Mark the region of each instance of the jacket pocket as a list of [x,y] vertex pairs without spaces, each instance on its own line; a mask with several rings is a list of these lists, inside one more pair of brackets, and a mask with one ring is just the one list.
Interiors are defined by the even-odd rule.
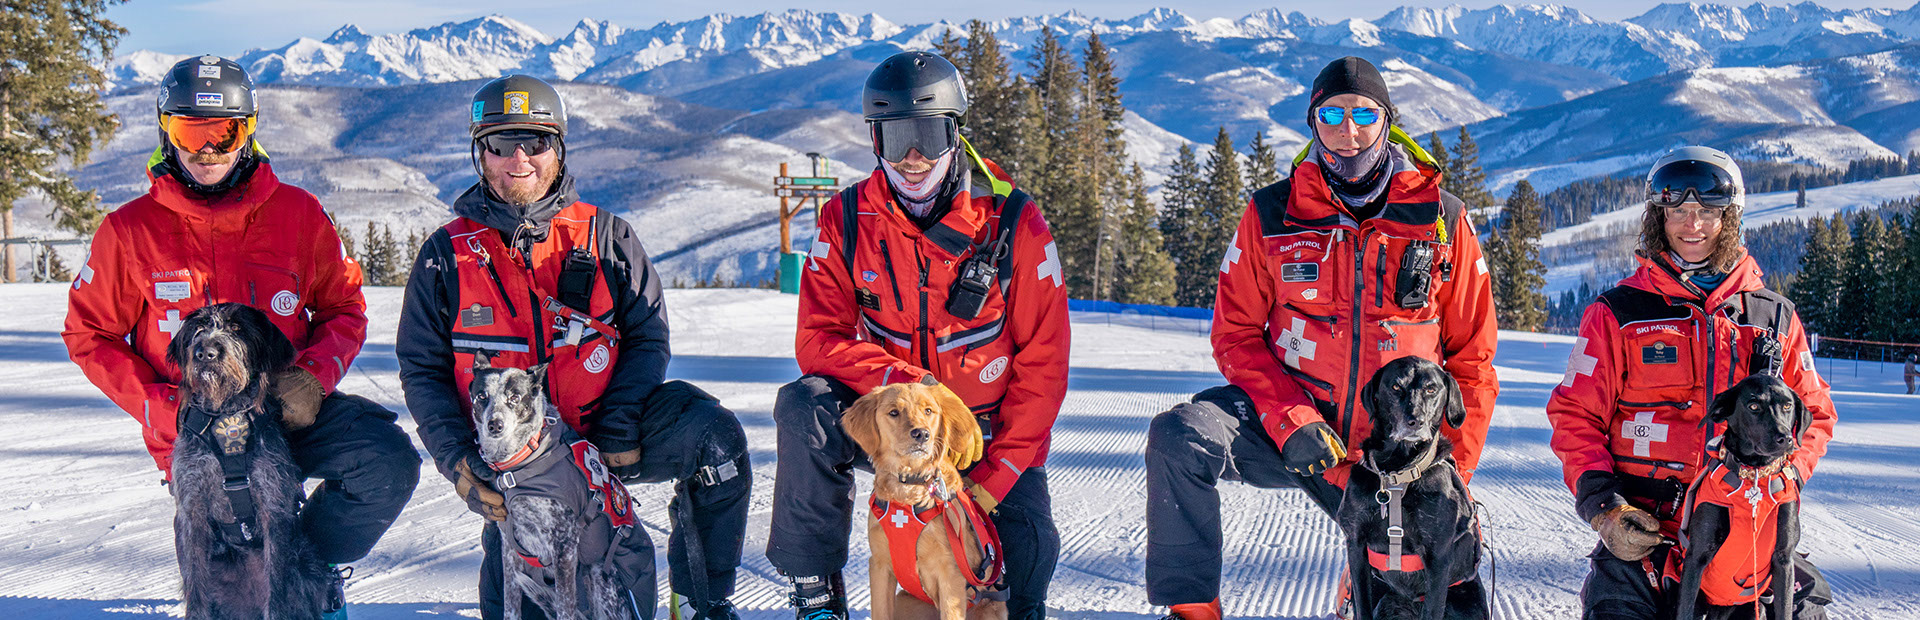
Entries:
[[[1623,385],[1627,393],[1646,390],[1660,390],[1662,394],[1671,393],[1666,388],[1687,388],[1674,396],[1685,396],[1697,385],[1695,339],[1690,336],[1693,329],[1688,322],[1648,321],[1623,325],[1621,329],[1625,346],[1621,350],[1625,375]],[[1669,398],[1632,398],[1639,401],[1673,400]]]

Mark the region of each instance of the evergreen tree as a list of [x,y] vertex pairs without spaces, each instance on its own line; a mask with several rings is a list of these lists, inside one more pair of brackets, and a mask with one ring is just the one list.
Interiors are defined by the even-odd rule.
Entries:
[[1207,264],[1203,257],[1202,230],[1206,224],[1200,220],[1201,204],[1200,189],[1202,185],[1200,168],[1191,145],[1182,144],[1162,189],[1162,209],[1160,215],[1160,225],[1165,251],[1174,264],[1176,289],[1174,303],[1185,306],[1205,305],[1193,303],[1197,291],[1207,287],[1201,280],[1211,278],[1210,274],[1217,270],[1217,265]]
[[[14,238],[13,206],[31,193],[51,201],[57,227],[79,233],[91,233],[104,215],[95,192],[79,188],[67,172],[87,162],[93,148],[111,137],[119,123],[98,97],[106,80],[102,71],[125,30],[106,18],[107,9],[123,0],[8,0],[0,14],[0,238]],[[16,265],[14,247],[9,245],[0,254],[0,281],[14,281]]]
[[358,258],[363,272],[363,281],[369,285],[380,286],[390,279],[393,267],[388,239],[374,222],[370,221],[366,224]]
[[1121,225],[1116,260],[1118,264],[1113,299],[1124,303],[1166,305],[1173,303],[1176,286],[1174,265],[1167,252],[1154,208],[1147,198],[1144,174],[1137,162],[1132,167],[1128,185],[1128,201]]
[[954,35],[955,27],[943,21],[938,25],[942,28],[940,38],[934,43],[934,53],[953,63],[965,73],[964,58],[965,44]]
[[1075,131],[1080,110],[1081,75],[1073,59],[1051,28],[1042,29],[1041,37],[1030,63],[1033,78],[1030,86],[1038,101],[1037,129],[1046,145],[1047,157],[1041,161],[1039,174],[1027,176],[1027,184],[1058,210],[1076,199],[1066,193],[1073,191],[1072,174],[1083,150],[1074,148]]
[[[1434,159],[1438,168],[1445,173],[1451,173],[1450,163],[1450,157],[1439,133],[1436,131],[1429,134],[1429,143],[1427,150]],[[1446,183],[1443,178],[1443,189]]]
[[1180,265],[1182,276],[1177,296],[1180,306],[1211,307],[1215,297],[1219,266],[1246,206],[1246,195],[1242,181],[1242,170],[1230,136],[1222,126],[1218,131],[1214,145],[1199,176],[1200,184],[1194,191],[1195,205],[1188,231],[1197,245],[1192,262]]
[[1807,249],[1802,256],[1800,276],[1794,287],[1796,308],[1811,332],[1839,336],[1844,334],[1844,316],[1839,301],[1849,273],[1848,260],[1851,250],[1851,235],[1843,218],[1837,214],[1831,219],[1815,218]]
[[1545,265],[1539,260],[1542,210],[1539,196],[1528,181],[1518,183],[1506,201],[1500,224],[1491,233],[1485,251],[1493,286],[1499,324],[1502,328],[1537,332],[1544,326],[1546,318],[1546,297],[1540,292],[1545,284]]
[[1802,186],[1797,189],[1795,205],[1796,209],[1803,209],[1808,206],[1805,186]]
[[1128,207],[1131,181],[1125,173],[1127,156],[1123,122],[1125,112],[1110,50],[1095,32],[1089,35],[1083,58],[1081,110],[1076,142],[1085,152],[1077,182],[1086,188],[1089,200],[1085,205],[1085,219],[1093,228],[1091,284],[1085,292],[1088,299],[1111,299],[1116,278],[1116,240],[1120,234],[1121,220]]
[[1909,208],[1905,216],[1898,265],[1891,282],[1901,289],[1893,303],[1892,340],[1909,343],[1920,343],[1920,204]]
[[1274,150],[1273,145],[1265,140],[1262,132],[1257,132],[1250,144],[1250,154],[1247,163],[1247,188],[1249,192],[1257,190],[1279,182],[1281,178],[1280,172],[1281,162],[1278,153]]
[[1884,269],[1889,256],[1890,237],[1883,219],[1872,214],[1862,214],[1855,217],[1852,244],[1848,252],[1847,277],[1840,290],[1839,301],[1840,332],[1843,337],[1876,340],[1883,339],[1892,320],[1888,320],[1891,300],[1888,294],[1890,281]]
[[960,68],[965,76],[970,105],[962,131],[972,146],[984,156],[992,159],[1019,182],[1026,168],[1020,138],[1028,118],[1022,109],[1022,94],[1014,88],[1006,56],[989,25],[979,20],[968,22],[969,35],[963,53]]
[[1486,188],[1486,176],[1479,163],[1478,148],[1466,128],[1462,125],[1451,155],[1447,159],[1442,180],[1442,188],[1462,200],[1472,215],[1475,228],[1485,229],[1487,223],[1480,209],[1494,204],[1495,200]]

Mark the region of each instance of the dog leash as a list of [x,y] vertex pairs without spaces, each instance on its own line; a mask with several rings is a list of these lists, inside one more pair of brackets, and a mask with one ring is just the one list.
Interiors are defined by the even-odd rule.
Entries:
[[[969,584],[977,592],[984,592],[998,582],[1004,574],[1004,558],[1000,552],[1001,542],[994,524],[968,492],[963,491],[955,495],[958,502],[948,502],[943,510],[947,513],[946,526],[949,542],[956,560]],[[960,505],[960,516],[964,518],[980,542],[984,575],[976,575],[973,567],[967,565],[963,537],[956,527],[952,513],[955,503]]]

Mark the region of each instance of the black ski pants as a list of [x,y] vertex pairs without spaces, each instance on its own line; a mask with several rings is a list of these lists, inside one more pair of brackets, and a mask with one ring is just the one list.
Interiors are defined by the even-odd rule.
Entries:
[[407,504],[419,480],[421,458],[406,434],[396,425],[397,415],[368,399],[336,392],[323,400],[313,425],[287,434],[294,462],[304,478],[323,480],[308,498],[301,512],[301,525],[313,542],[321,560],[330,564],[346,564],[365,557]]
[[[1657,588],[1652,583],[1657,579],[1649,574],[1647,567],[1663,565],[1670,547],[1659,547],[1650,558],[1651,563],[1621,560],[1613,556],[1602,543],[1588,556],[1593,567],[1581,590],[1584,620],[1666,620],[1672,618],[1678,607],[1678,585],[1663,583],[1667,587]],[[1825,606],[1832,601],[1831,590],[1819,570],[1802,555],[1795,555],[1795,583],[1793,620],[1826,620]],[[1701,607],[1709,620],[1765,620],[1766,612],[1761,612],[1762,618],[1755,618],[1753,606]]]

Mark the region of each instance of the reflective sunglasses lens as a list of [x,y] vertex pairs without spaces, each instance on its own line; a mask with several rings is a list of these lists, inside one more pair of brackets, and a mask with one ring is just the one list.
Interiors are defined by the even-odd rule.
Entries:
[[242,118],[208,118],[173,116],[167,120],[167,132],[170,142],[178,149],[188,152],[197,152],[210,146],[220,153],[232,152],[245,142],[249,134],[246,121]]
[[1700,161],[1679,161],[1667,165],[1653,172],[1649,178],[1648,201],[1658,207],[1673,207],[1687,202],[1689,192],[1703,206],[1723,208],[1732,205],[1735,188],[1731,175],[1721,167]]
[[922,117],[877,121],[874,130],[877,149],[883,158],[890,162],[904,161],[910,151],[917,150],[926,159],[937,159],[956,147],[954,119],[943,117]]
[[1368,126],[1374,124],[1379,120],[1380,114],[1379,110],[1371,108],[1356,108],[1351,111],[1351,116],[1355,124],[1361,126]]
[[1343,108],[1332,106],[1325,106],[1317,109],[1316,114],[1320,123],[1328,125],[1339,125],[1344,121],[1347,111]]
[[551,134],[532,131],[507,131],[484,136],[481,140],[484,147],[492,154],[502,157],[512,157],[516,150],[524,151],[529,157],[542,155],[552,149]]

